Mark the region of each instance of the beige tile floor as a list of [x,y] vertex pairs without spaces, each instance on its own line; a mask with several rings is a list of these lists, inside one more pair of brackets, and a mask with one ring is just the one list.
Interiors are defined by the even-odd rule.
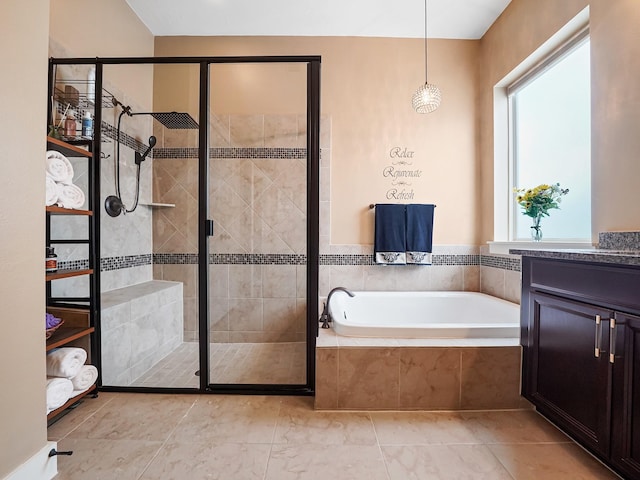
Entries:
[[[210,343],[210,383],[233,384],[306,384],[306,342],[282,342],[280,343]],[[132,382],[131,386],[180,388],[198,388],[200,378],[194,374],[199,368],[198,343],[186,341],[141,376]]]
[[421,479],[518,480],[541,479],[548,480],[613,479],[618,478],[533,411],[427,412],[314,411],[312,397],[140,394],[102,392],[96,400],[90,398],[49,428],[49,438],[58,442],[58,450],[74,450],[73,456],[58,456],[59,480],[79,479],[102,480],[185,480],[214,479],[237,480],[416,480]]

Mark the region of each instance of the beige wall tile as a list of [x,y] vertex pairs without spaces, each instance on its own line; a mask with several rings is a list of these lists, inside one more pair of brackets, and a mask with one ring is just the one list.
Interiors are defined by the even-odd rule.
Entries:
[[213,331],[229,331],[230,327],[229,321],[230,301],[227,297],[223,298],[211,298],[209,302],[209,328]]
[[435,265],[428,267],[430,271],[430,283],[429,290],[438,291],[459,291],[463,290],[464,281],[463,270],[463,266]]
[[264,298],[296,298],[297,286],[296,265],[265,265],[262,269],[263,276],[262,283],[262,292]]
[[236,298],[229,299],[229,329],[232,331],[263,331],[263,300],[259,298],[250,299]]
[[504,285],[505,281],[505,271],[497,268],[485,266],[480,266],[480,291],[484,293],[504,299],[505,295],[504,293],[505,289]]
[[338,409],[338,348],[316,348],[316,381],[315,404],[316,409]]
[[262,286],[263,276],[262,271],[263,265],[229,265],[229,298],[257,298],[262,297]]
[[264,115],[230,115],[230,145],[233,147],[264,147]]
[[298,119],[296,115],[268,115],[264,117],[264,147],[298,147]]
[[163,266],[163,272],[164,280],[183,282],[183,294],[185,298],[197,296],[197,271],[198,265],[192,264],[167,264]]
[[219,265],[215,264],[213,265],[209,265],[209,280],[210,284],[209,295],[213,298],[229,298],[229,265]]
[[399,408],[450,409],[458,409],[460,405],[460,376],[461,354],[460,349],[446,348],[400,348]]
[[463,291],[480,292],[480,266],[472,265],[470,266],[463,266]]
[[296,298],[263,298],[263,325],[262,329],[266,332],[292,332],[299,331],[296,312]]
[[505,299],[512,302],[520,304],[521,294],[521,272],[515,271],[505,270]]
[[338,407],[342,409],[349,408],[363,408],[384,409],[397,408],[399,388],[399,353],[397,349],[374,348],[355,348],[353,349],[339,349],[338,354],[339,375],[338,380]]
[[210,114],[210,136],[209,141],[211,147],[229,147],[229,115]]
[[407,266],[380,266],[380,268],[394,268],[399,269],[396,271],[397,281],[396,279],[398,289],[404,291],[412,291],[429,290],[431,282],[431,266]]
[[461,391],[461,408],[468,409],[524,408],[527,404],[520,394],[521,347],[480,347],[464,349],[462,356]]

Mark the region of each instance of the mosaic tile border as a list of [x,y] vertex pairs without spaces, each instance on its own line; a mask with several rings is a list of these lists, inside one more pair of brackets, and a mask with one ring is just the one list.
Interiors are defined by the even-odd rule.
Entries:
[[[125,132],[121,130],[120,135],[120,144],[130,148],[142,154],[147,149],[147,145],[139,141]],[[101,134],[103,138],[107,138],[115,142],[117,137],[117,128],[103,120],[101,123]],[[153,157],[154,155],[154,150],[148,156]]]
[[[209,264],[220,264],[225,265],[229,264],[240,265],[305,265],[307,260],[306,255],[298,254],[209,254]],[[153,258],[153,264],[198,264],[198,254],[174,254],[154,253]]]
[[[148,254],[101,258],[101,271],[110,271],[147,265],[173,265],[188,264],[193,265],[198,263],[198,255],[194,253],[156,253]],[[230,265],[306,265],[307,259],[306,255],[300,254],[209,254],[209,264]],[[326,266],[375,266],[374,256],[366,254],[321,254],[319,258],[319,265]],[[440,255],[432,255],[433,265],[446,266],[476,266],[481,264],[481,255],[467,255],[444,254]],[[81,268],[76,266],[76,262],[60,262],[74,266],[60,268]],[[88,260],[79,261],[84,265],[88,265]]]
[[140,255],[135,255],[101,258],[100,265],[101,271],[110,271],[148,265],[152,265],[152,254],[142,254]]
[[[243,147],[214,147],[209,149],[209,158],[224,159],[230,158],[255,159],[306,159],[306,148],[254,147],[255,148]],[[154,150],[154,158],[159,159],[179,159],[198,158],[199,153],[199,149],[194,147],[189,147],[185,148],[159,148]]]
[[[365,254],[325,254],[320,256],[319,261],[319,265],[333,266],[331,265],[339,266],[376,265],[373,255]],[[432,265],[447,266],[467,266],[480,265],[480,255],[433,254],[432,259]]]
[[57,264],[57,268],[61,270],[72,269],[70,270],[74,270],[89,269],[89,263],[88,259],[81,259],[83,260],[63,261],[59,261]]
[[480,257],[480,265],[490,267],[506,270],[515,271],[521,271],[521,258],[511,258],[503,256],[491,255],[486,255],[482,254]]

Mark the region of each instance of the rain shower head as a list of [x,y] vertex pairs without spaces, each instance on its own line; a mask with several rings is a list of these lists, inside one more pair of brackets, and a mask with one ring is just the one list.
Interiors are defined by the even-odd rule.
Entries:
[[178,112],[154,112],[150,114],[164,126],[169,129],[197,129],[199,128],[198,124],[188,113]]
[[199,127],[196,121],[187,113],[173,111],[175,112],[136,112],[131,114],[131,116],[144,115],[151,115],[165,127],[169,129],[198,129]]
[[114,97],[112,97],[112,102],[114,106],[120,106],[123,110],[123,112],[130,116],[145,115],[151,115],[165,127],[169,129],[198,129],[199,127],[198,123],[191,117],[191,115],[185,112],[132,112],[130,106],[126,106]]

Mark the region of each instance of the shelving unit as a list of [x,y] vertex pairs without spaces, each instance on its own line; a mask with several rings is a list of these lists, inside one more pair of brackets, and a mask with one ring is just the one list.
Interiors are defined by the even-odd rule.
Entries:
[[[70,158],[84,158],[88,163],[87,171],[88,175],[86,196],[89,209],[71,209],[54,206],[45,206],[46,218],[46,246],[67,245],[86,245],[88,259],[70,263],[72,268],[64,268],[64,259],[60,262],[63,267],[56,272],[45,272],[47,312],[63,319],[65,323],[46,340],[46,351],[65,346],[75,346],[87,350],[87,362],[96,365],[97,355],[95,334],[99,305],[99,290],[97,262],[96,233],[97,215],[94,215],[92,193],[96,185],[97,180],[95,172],[98,168],[92,153],[92,141],[79,139],[69,143],[57,138],[47,137],[47,149],[57,151]],[[86,229],[81,232],[74,231],[68,238],[52,238],[52,216],[76,216],[85,217],[87,221]],[[86,277],[88,281],[88,295],[72,296],[66,290],[64,295],[53,296],[52,284],[59,280],[69,279],[75,277]],[[95,384],[87,390],[69,399],[65,404],[49,413],[47,419],[50,425],[70,407],[89,394],[97,394],[97,386]],[[76,225],[70,228],[80,228]]]

